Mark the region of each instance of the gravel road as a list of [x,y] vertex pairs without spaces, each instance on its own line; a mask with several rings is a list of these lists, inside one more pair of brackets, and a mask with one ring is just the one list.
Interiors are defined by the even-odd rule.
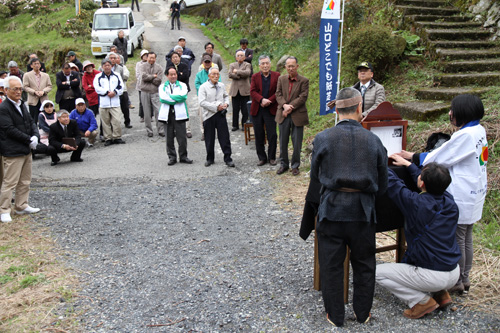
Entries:
[[[223,164],[220,150],[212,167],[204,168],[205,148],[201,140],[195,112],[192,126],[195,137],[188,142],[189,156],[196,162],[192,165],[166,166],[165,140],[158,137],[148,140],[143,124],[138,123],[137,108],[131,114],[134,128],[125,130],[126,145],[103,147],[101,143],[83,152],[84,163],[63,163],[51,168],[48,157],[34,161],[31,204],[44,210],[34,218],[41,224],[47,226],[63,250],[62,259],[79,275],[82,285],[76,303],[60,305],[61,317],[70,306],[75,311],[85,311],[80,320],[84,332],[206,332],[265,331],[318,332],[332,329],[325,319],[321,294],[312,288],[313,272],[313,241],[311,236],[306,243],[298,237],[300,215],[283,209],[273,199],[272,181],[276,167],[258,167],[254,145],[245,146],[242,132],[230,133],[236,168],[228,168]],[[353,332],[432,331],[498,331],[500,321],[492,315],[461,309],[434,313],[421,320],[406,319],[402,315],[405,306],[391,295],[377,286],[372,314],[373,318],[369,324],[361,325],[353,320],[352,305],[346,305],[347,320],[344,330]],[[197,28],[183,26],[182,32],[165,30],[168,2],[145,0],[141,4],[147,29],[147,46],[159,53],[161,60],[182,33],[197,56],[201,54],[206,39]],[[191,93],[189,106],[196,107],[196,95]],[[137,94],[131,89],[133,104],[138,105]]]

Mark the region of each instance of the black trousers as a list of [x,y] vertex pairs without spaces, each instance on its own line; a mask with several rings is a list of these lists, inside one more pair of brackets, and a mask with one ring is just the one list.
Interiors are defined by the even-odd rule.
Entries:
[[[70,158],[73,162],[73,160],[77,160],[81,158],[82,151],[83,151],[86,145],[86,141],[83,139],[82,138],[78,144],[77,149],[78,150],[73,151],[69,151],[61,148],[52,146],[57,152],[58,153],[63,153],[72,152],[71,158]],[[56,159],[55,161],[59,161],[59,156],[58,158],[57,154],[55,155]]]
[[29,105],[29,111],[32,118],[36,125],[37,123],[38,125],[38,116],[40,112],[39,110],[41,105],[41,104],[40,100],[35,106]]
[[134,1],[137,7],[137,11],[140,12],[139,5],[139,4],[138,0],[132,0],[131,10],[133,11],[134,9]]
[[120,107],[124,116],[124,123],[125,125],[129,125],[130,123],[130,119],[129,112],[130,114],[129,107],[129,99],[128,92],[125,91],[120,97]]
[[59,103],[60,110],[64,109],[65,110],[71,113],[72,110],[76,109],[75,102],[76,99],[72,98],[70,99],[61,99],[61,101]]
[[239,124],[239,114],[241,110],[242,118],[241,126],[243,129],[245,123],[248,121],[248,114],[247,103],[249,100],[249,96],[241,96],[239,92],[238,93],[235,97],[232,97],[233,119],[232,126],[237,128],[239,127],[238,122]]
[[181,28],[180,18],[180,14],[178,11],[177,13],[172,15],[171,20],[171,26],[172,30],[174,29],[175,25],[175,20],[177,23],[177,27],[179,31]]
[[207,154],[207,161],[214,162],[215,155],[214,152],[215,141],[216,131],[217,129],[217,135],[220,146],[224,154],[224,162],[228,162],[232,161],[231,154],[231,148],[229,132],[226,117],[219,112],[214,115],[203,122],[204,131],[205,139],[205,143]]
[[175,149],[175,145],[174,141],[177,139],[179,155],[179,160],[185,160],[187,157],[187,148],[186,125],[186,120],[182,120],[178,121],[175,120],[175,112],[172,106],[170,112],[169,110],[168,122],[164,122],[164,129],[166,136],[166,146],[167,154],[170,160],[177,160],[177,154]]
[[[269,110],[265,109],[266,110],[260,110],[256,116],[252,116],[252,120],[254,128],[256,149],[259,160],[260,161],[276,160],[277,136],[275,116],[271,114]],[[265,142],[266,134],[267,132],[268,147],[268,151],[267,156],[265,150]]]
[[33,154],[43,154],[51,156],[52,163],[53,162],[59,161],[59,159],[57,155],[57,151],[55,147],[48,145],[48,146],[42,143],[38,143],[36,150],[33,151]]
[[368,317],[372,306],[375,283],[375,268],[376,264],[375,257],[375,224],[366,222],[333,222],[324,220],[317,224],[318,250],[320,269],[321,287],[325,308],[331,319],[337,326],[343,326],[345,313],[344,304],[343,287],[344,269],[343,265],[346,254],[346,244],[350,249],[350,259],[353,270],[353,309],[359,322],[364,322]]

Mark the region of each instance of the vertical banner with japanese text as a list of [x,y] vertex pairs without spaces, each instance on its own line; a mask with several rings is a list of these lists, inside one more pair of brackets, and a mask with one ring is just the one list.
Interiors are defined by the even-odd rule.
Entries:
[[320,78],[319,82],[320,88],[320,115],[325,115],[335,111],[327,107],[327,102],[335,99],[337,92],[338,80],[338,40],[340,20],[340,10],[341,0],[325,0],[322,11],[320,27]]

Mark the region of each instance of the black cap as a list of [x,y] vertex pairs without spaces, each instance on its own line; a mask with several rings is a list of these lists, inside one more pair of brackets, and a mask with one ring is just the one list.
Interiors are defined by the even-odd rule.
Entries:
[[362,62],[358,67],[357,65],[357,70],[361,69],[362,68],[370,69],[373,73],[373,68],[371,64],[371,63],[364,61],[366,62]]

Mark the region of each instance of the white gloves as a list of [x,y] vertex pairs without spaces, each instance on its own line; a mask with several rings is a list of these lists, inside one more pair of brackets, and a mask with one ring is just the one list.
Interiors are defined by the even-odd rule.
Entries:
[[32,150],[35,150],[38,144],[38,138],[36,136],[32,136],[30,139],[31,141],[30,145],[29,145]]

